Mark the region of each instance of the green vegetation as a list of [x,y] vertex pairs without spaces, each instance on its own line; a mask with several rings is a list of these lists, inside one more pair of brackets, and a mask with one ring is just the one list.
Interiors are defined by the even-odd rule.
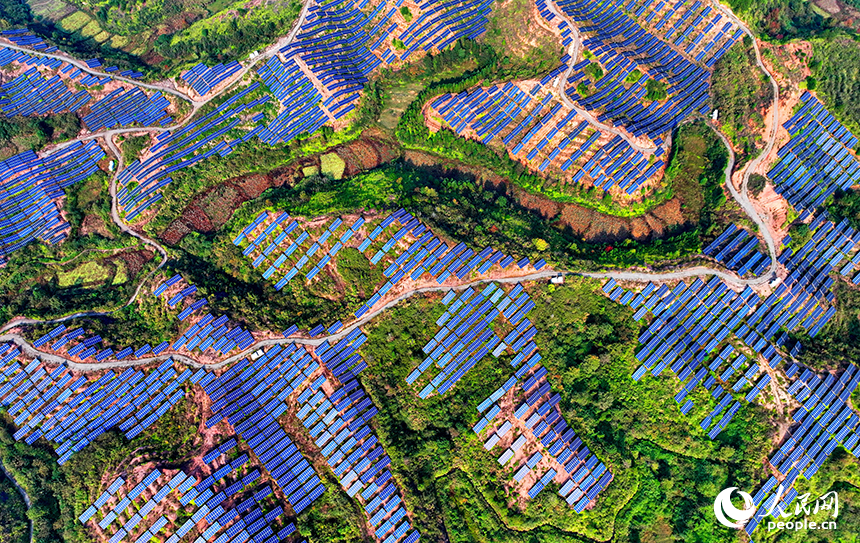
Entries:
[[791,245],[796,248],[801,248],[811,239],[812,233],[807,223],[799,222],[798,223],[792,224],[787,233],[792,237]]
[[203,61],[211,65],[215,63],[241,59],[254,50],[261,50],[275,41],[281,36],[288,34],[291,27],[301,11],[302,3],[298,0],[289,0],[285,2],[271,3],[264,3],[248,9],[244,1],[228,2],[219,13],[196,22],[189,27],[172,33],[162,34],[155,39],[153,50],[164,59],[162,66],[175,69],[186,63]]
[[[766,543],[822,543],[844,541],[852,541],[860,530],[860,517],[857,512],[860,505],[860,476],[857,460],[840,445],[827,459],[811,481],[799,477],[795,487],[801,497],[808,493],[808,499],[804,502],[809,506],[810,514],[805,516],[809,522],[822,522],[834,520],[832,511],[824,511],[814,512],[817,499],[829,492],[837,492],[839,501],[839,513],[833,530],[820,530],[812,531],[776,530],[768,531],[760,527],[755,533],[755,541],[762,541]],[[801,516],[793,519],[800,520]]]
[[760,135],[765,125],[761,111],[766,109],[773,99],[772,88],[766,75],[757,67],[751,39],[746,35],[742,41],[736,42],[716,64],[712,81],[714,107],[718,112],[718,124],[722,132],[729,138],[737,152],[737,159],[739,168],[765,145]]
[[860,132],[860,75],[860,44],[855,39],[845,36],[829,39],[813,40],[813,55],[810,64],[816,83],[817,94],[821,97],[829,111],[850,130],[855,133]]
[[635,69],[629,73],[625,78],[624,83],[630,85],[636,83],[641,78],[642,74],[639,69]]
[[11,480],[10,480],[0,471],[0,543],[29,543],[29,525],[26,505],[20,493]]
[[383,281],[384,277],[381,269],[370,264],[369,259],[356,248],[349,247],[341,250],[337,256],[336,264],[338,273],[346,287],[348,298],[361,299],[369,299],[375,291],[375,287]]
[[406,23],[410,23],[412,21],[413,17],[413,16],[411,12],[408,7],[408,6],[403,5],[400,9],[400,13],[403,17]]
[[645,84],[646,88],[646,93],[644,99],[647,101],[658,101],[665,100],[668,96],[665,84],[655,79],[648,79]]
[[599,64],[595,62],[592,62],[586,66],[584,70],[585,74],[595,83],[603,77],[603,71]]
[[583,97],[588,97],[591,93],[588,83],[586,81],[582,81],[577,85],[576,89],[578,94]]
[[665,175],[665,181],[673,187],[674,193],[682,202],[682,212],[686,220],[695,224],[703,235],[709,236],[717,224],[721,223],[718,216],[726,202],[726,197],[722,187],[727,159],[725,147],[715,133],[703,123],[683,124],[673,137],[673,145]]
[[[98,170],[93,176],[70,187],[62,208],[72,228],[69,237],[60,244],[48,245],[40,241],[33,242],[12,254],[8,265],[0,269],[0,320],[6,321],[14,316],[21,315],[36,318],[52,318],[79,311],[115,308],[126,303],[134,291],[140,278],[153,269],[155,263],[152,253],[143,252],[139,241],[120,232],[110,219],[110,202],[108,194],[108,176]],[[117,276],[126,280],[120,284],[113,284]],[[94,275],[95,267],[106,269]],[[97,263],[87,265],[88,260]]]
[[756,197],[759,196],[764,189],[767,182],[767,178],[759,174],[753,174],[750,175],[748,183],[748,188],[752,195]]
[[0,119],[0,160],[27,150],[39,151],[47,145],[66,141],[75,138],[82,128],[80,119],[73,113],[64,113],[45,117],[26,117],[18,116]]
[[849,224],[855,229],[860,228],[860,191],[852,189],[844,190],[838,188],[835,193],[826,200],[824,207],[830,215],[833,221],[837,223],[847,218]]
[[179,217],[195,196],[214,186],[234,178],[253,173],[266,172],[289,164],[298,158],[322,151],[357,138],[359,134],[351,130],[346,130],[335,133],[330,129],[324,128],[311,136],[299,137],[287,143],[274,146],[261,145],[255,139],[238,145],[228,157],[213,156],[190,167],[179,170],[172,174],[174,181],[165,188],[157,215],[143,227],[150,235],[158,235],[172,222]]
[[533,68],[499,59],[493,50],[468,41],[459,43],[450,51],[462,60],[472,57],[476,67],[457,76],[428,85],[419,93],[400,118],[395,135],[404,148],[424,151],[486,170],[504,178],[527,191],[547,197],[558,202],[573,203],[611,215],[629,217],[642,215],[669,196],[669,192],[657,193],[644,197],[642,202],[619,205],[603,198],[603,191],[589,192],[578,184],[568,185],[551,175],[547,178],[532,174],[519,162],[511,158],[500,142],[487,146],[475,140],[460,137],[446,127],[432,134],[426,126],[423,111],[424,105],[435,96],[446,93],[456,93],[481,85],[503,80],[534,77]]
[[499,56],[519,65],[530,67],[533,73],[544,73],[556,67],[563,53],[559,40],[556,36],[534,20],[529,0],[507,0],[503,2],[493,2],[486,33],[480,38],[482,42],[494,50]]
[[42,439],[32,446],[13,440],[11,419],[6,415],[0,416],[0,460],[30,496],[33,505],[27,515],[33,521],[35,541],[53,543],[87,543],[92,540],[77,518],[99,496],[104,473],[116,473],[125,469],[129,461],[144,454],[157,458],[162,466],[177,466],[191,457],[203,443],[197,429],[201,422],[201,415],[192,401],[186,397],[162,417],[146,432],[130,441],[115,431],[103,434],[61,466],[57,464],[54,450]]
[[149,147],[151,143],[150,135],[146,134],[139,136],[132,136],[120,141],[124,164],[127,166],[137,159],[141,152]]
[[299,515],[296,524],[298,530],[308,543],[362,543],[369,540],[362,533],[361,527],[366,523],[364,512],[357,500],[350,499],[337,479],[327,467],[321,469],[317,469],[323,479],[326,489],[325,493],[308,508]]
[[486,451],[471,429],[478,417],[476,406],[511,374],[508,356],[484,358],[444,396],[418,400],[416,390],[404,384],[404,378],[424,357],[421,347],[436,333],[435,321],[443,308],[430,297],[397,307],[372,322],[362,352],[370,367],[359,376],[380,411],[376,418],[379,436],[392,460],[392,471],[403,489],[417,529],[429,540],[467,542],[578,541],[582,538],[619,541],[685,540],[707,542],[734,541],[736,532],[715,527],[712,509],[714,495],[726,486],[755,487],[767,474],[761,465],[770,450],[770,426],[763,409],[746,405],[716,441],[708,440],[696,423],[710,408],[707,393],[701,397],[701,413],[682,415],[673,399],[678,380],[668,377],[647,377],[635,384],[629,378],[635,368],[638,330],[631,318],[631,311],[597,294],[597,282],[575,278],[567,286],[536,286],[529,291],[538,305],[530,317],[538,329],[537,340],[554,389],[562,394],[561,408],[572,426],[616,477],[600,496],[594,509],[577,515],[560,499],[553,483],[534,500],[521,502],[509,487],[512,471],[495,462],[500,450]]
[[784,40],[809,38],[823,33],[833,27],[831,18],[826,19],[816,12],[816,7],[814,3],[806,0],[731,0],[727,3],[737,15],[750,26],[755,33],[776,40]]
[[336,180],[342,179],[346,166],[346,162],[335,153],[328,153],[320,156],[320,165],[321,173]]

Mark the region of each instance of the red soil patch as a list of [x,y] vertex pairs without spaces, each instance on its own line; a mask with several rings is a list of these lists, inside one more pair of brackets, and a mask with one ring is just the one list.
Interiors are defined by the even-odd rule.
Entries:
[[335,153],[347,164],[343,175],[351,176],[365,170],[375,168],[396,158],[397,153],[394,147],[376,138],[361,138],[316,155],[303,158],[290,165],[262,174],[251,174],[230,179],[196,196],[178,219],[174,220],[159,236],[162,241],[174,245],[180,242],[185,235],[193,231],[204,233],[215,232],[229,220],[233,213],[242,203],[257,198],[267,189],[291,184],[302,177],[301,169],[308,166],[319,166],[319,158],[322,154]]

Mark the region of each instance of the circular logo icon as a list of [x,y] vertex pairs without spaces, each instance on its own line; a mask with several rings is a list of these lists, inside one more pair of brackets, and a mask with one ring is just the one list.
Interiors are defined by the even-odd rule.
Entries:
[[[714,503],[714,513],[718,522],[724,526],[731,528],[739,529],[743,528],[746,523],[755,513],[755,509],[752,497],[750,494],[740,490],[736,487],[729,487],[720,492],[717,496]],[[739,509],[734,506],[731,501],[732,494],[736,489],[744,501],[744,509]]]

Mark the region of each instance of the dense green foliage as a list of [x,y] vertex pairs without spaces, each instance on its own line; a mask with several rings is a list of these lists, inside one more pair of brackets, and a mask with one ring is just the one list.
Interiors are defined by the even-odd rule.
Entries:
[[829,111],[835,115],[846,127],[856,133],[860,130],[860,44],[852,38],[846,36],[827,40],[823,39],[813,41],[813,59],[810,65],[816,80],[817,94],[821,97]]
[[225,157],[213,156],[190,167],[172,173],[174,181],[165,188],[157,215],[144,226],[145,231],[156,236],[174,220],[179,217],[195,196],[212,187],[227,180],[251,173],[264,173],[289,164],[300,157],[323,151],[334,146],[357,138],[359,134],[348,130],[334,133],[329,129],[324,129],[311,136],[299,137],[287,143],[274,146],[262,145],[256,139],[237,145],[233,153]]
[[26,505],[22,496],[11,480],[0,471],[0,543],[27,543],[29,539],[29,524]]
[[686,221],[695,227],[696,234],[708,237],[721,225],[719,215],[727,200],[722,185],[725,178],[724,172],[728,159],[727,153],[721,141],[711,129],[703,123],[684,124],[677,130],[673,138],[673,145],[669,157],[664,179],[673,188],[674,194],[682,201],[682,211]]
[[860,191],[852,189],[844,190],[838,189],[825,203],[825,207],[834,222],[840,222],[845,218],[851,226],[856,229],[860,228]]
[[261,50],[277,41],[279,37],[288,34],[291,27],[301,11],[302,3],[298,0],[289,0],[285,2],[258,5],[251,9],[242,8],[201,21],[186,29],[169,34],[160,34],[154,42],[154,51],[165,59],[165,65],[177,68],[182,62],[201,61],[210,64],[242,59],[255,50]]
[[19,27],[30,22],[32,16],[30,8],[25,0],[5,0],[0,3],[0,21],[11,27]]
[[826,31],[832,27],[832,22],[815,12],[814,3],[804,0],[730,0],[728,3],[732,10],[757,33],[776,40],[812,37]]
[[138,136],[131,136],[121,141],[121,149],[124,163],[127,166],[133,162],[143,150],[148,148],[152,142],[149,134]]
[[793,247],[800,248],[804,246],[812,237],[812,232],[807,223],[798,222],[791,225],[788,232],[792,239],[791,244]]
[[[0,153],[7,154],[19,153],[28,150],[32,150],[37,152],[49,144],[57,143],[69,140],[77,136],[82,127],[80,119],[73,113],[68,112],[44,117],[26,117],[18,116],[0,119],[0,141],[2,146]],[[7,147],[8,142],[14,149]],[[1,154],[0,158],[8,158]],[[4,149],[9,151],[4,153]]]
[[645,100],[653,101],[654,100],[663,100],[667,98],[668,94],[664,83],[655,79],[649,79],[646,83],[646,91]]
[[537,306],[530,317],[538,329],[537,341],[553,387],[562,394],[562,408],[569,423],[616,476],[592,510],[577,515],[556,495],[557,485],[552,484],[532,501],[519,502],[508,486],[513,468],[501,468],[495,459],[501,450],[485,451],[470,427],[478,420],[477,404],[511,375],[508,356],[483,358],[448,394],[419,400],[415,388],[405,385],[404,378],[424,357],[421,347],[439,328],[432,323],[443,310],[431,297],[395,308],[373,321],[363,353],[370,366],[359,376],[381,412],[376,416],[380,438],[392,459],[393,472],[406,492],[407,505],[414,514],[415,525],[429,541],[487,542],[494,541],[579,541],[578,535],[599,540],[636,541],[674,540],[696,542],[734,541],[736,532],[716,528],[711,508],[715,494],[728,485],[754,488],[765,475],[761,462],[769,451],[769,424],[762,409],[746,405],[717,440],[709,441],[696,423],[711,406],[706,393],[696,400],[703,405],[689,417],[681,414],[673,398],[678,381],[672,377],[646,377],[639,383],[631,382],[638,331],[627,309],[597,294],[596,282],[576,279],[561,288],[547,285],[530,289]]
[[772,88],[766,74],[757,68],[751,37],[745,37],[731,47],[715,66],[711,84],[714,100],[714,107],[718,112],[718,123],[721,130],[731,141],[736,151],[736,158],[739,167],[752,157],[763,144],[761,140],[761,132],[764,127],[764,119],[761,112],[772,102]]

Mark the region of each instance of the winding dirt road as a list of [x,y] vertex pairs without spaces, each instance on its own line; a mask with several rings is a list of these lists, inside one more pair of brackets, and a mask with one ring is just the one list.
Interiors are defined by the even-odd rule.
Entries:
[[[774,241],[762,218],[757,213],[748,196],[748,181],[751,174],[771,151],[775,142],[778,119],[778,87],[772,75],[762,63],[759,48],[752,33],[729,9],[713,1],[714,6],[737,24],[748,35],[753,37],[757,64],[768,76],[774,90],[773,119],[765,150],[746,165],[740,190],[733,186],[731,179],[735,164],[735,157],[728,138],[711,125],[728,150],[729,159],[724,172],[726,185],[731,195],[758,226],[767,246],[771,262],[767,272],[759,277],[744,279],[732,273],[709,267],[699,266],[672,272],[659,273],[639,271],[585,272],[570,270],[547,270],[524,276],[498,279],[481,279],[453,288],[459,290],[478,284],[490,282],[512,283],[551,278],[559,275],[572,276],[577,275],[595,278],[609,278],[639,282],[675,280],[704,275],[714,275],[729,283],[737,285],[761,285],[771,280],[777,269],[776,249]],[[368,322],[378,315],[412,296],[435,291],[447,291],[452,287],[428,287],[408,291],[384,306],[357,319],[336,334],[313,339],[290,338],[259,341],[245,351],[208,366],[213,369],[228,365],[247,356],[261,347],[287,343],[318,345],[325,341],[337,341],[356,328]],[[128,227],[119,216],[117,208],[116,176],[122,169],[122,155],[112,140],[113,135],[130,132],[150,130],[145,128],[119,129],[82,137],[76,140],[103,138],[111,152],[116,156],[118,166],[111,180],[110,190],[112,202],[111,212],[112,220],[126,233],[138,239],[161,254],[161,263],[138,286],[133,296],[126,305],[133,303],[152,274],[165,265],[168,259],[167,250],[156,241]],[[67,364],[72,368],[83,371],[92,371],[149,364],[171,358],[197,368],[203,365],[193,359],[182,355],[167,355],[130,361],[116,361],[92,364],[83,364],[52,354],[37,351],[19,334],[0,334],[0,341],[13,341],[30,356],[38,356],[47,362]],[[269,57],[294,40],[308,12],[311,0],[305,0],[302,11],[290,34],[273,45],[247,65],[241,73],[246,73],[259,61]],[[75,318],[108,316],[115,311],[105,312],[82,312],[55,319],[44,320],[23,318],[13,319],[0,328],[1,333],[22,325],[61,323]],[[568,22],[573,31],[573,43],[569,50],[572,67],[578,54],[580,40],[578,30],[552,2],[547,2],[551,11]],[[557,85],[561,99],[570,107],[598,126],[603,126],[587,113],[576,108],[563,91],[571,71],[569,67]],[[80,62],[65,56],[40,53],[15,46],[11,48],[34,54],[61,59],[95,75],[100,73],[87,68]],[[193,102],[195,110],[226,91],[229,86],[204,101],[194,101],[178,91],[171,93]],[[129,83],[156,90],[168,90],[159,86],[142,83],[122,78]],[[632,147],[647,151],[656,149],[638,147],[628,140]],[[615,129],[604,127],[608,131],[627,137]],[[190,121],[192,114],[174,128]]]

